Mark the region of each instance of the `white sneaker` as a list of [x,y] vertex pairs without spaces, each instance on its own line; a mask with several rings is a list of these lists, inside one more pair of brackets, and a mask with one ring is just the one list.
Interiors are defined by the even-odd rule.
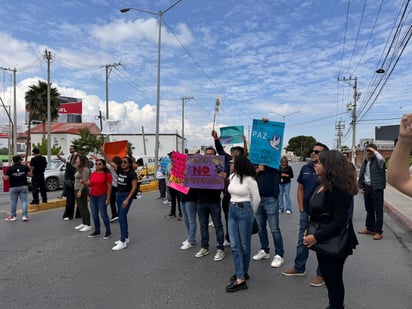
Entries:
[[283,257],[279,256],[280,255],[275,255],[271,264],[271,267],[278,268],[282,266],[284,262],[284,261]]
[[265,252],[263,249],[261,250],[257,253],[257,254],[252,257],[253,260],[258,261],[264,259],[268,259],[270,258],[270,254]]
[[210,221],[208,225],[208,226],[213,227],[215,227],[213,221]]
[[219,249],[218,249],[214,257],[214,261],[220,261],[224,259],[225,255],[224,251]]
[[184,242],[180,248],[182,250],[186,250],[194,247],[193,245],[188,242],[185,242],[185,244]]
[[[125,241],[126,245],[127,244],[130,242],[129,238],[126,238]],[[119,240],[115,241],[115,243],[116,245],[122,242],[120,241],[122,240]]]
[[28,216],[23,216],[22,219],[22,221],[27,222],[25,221],[29,221],[29,220]]
[[225,240],[223,244],[224,247],[227,247],[231,245],[231,243],[229,241]]
[[169,203],[167,199],[163,201],[163,204],[168,204]]
[[185,239],[182,243],[182,245],[188,243],[189,242],[187,238],[186,241]]
[[81,224],[75,227],[73,228],[77,230],[83,229],[82,228],[86,225],[83,224]]
[[118,241],[120,242],[116,244],[117,245],[113,247],[112,250],[115,251],[121,250],[127,248],[126,240],[125,242]]
[[195,257],[199,258],[205,256],[209,254],[209,250],[204,248],[201,248],[195,255]]
[[286,210],[286,214],[290,215],[291,213],[291,211],[290,210]]
[[64,221],[69,221],[71,219],[68,217],[63,218]]
[[83,232],[92,230],[92,227],[87,225],[85,225],[78,231]]

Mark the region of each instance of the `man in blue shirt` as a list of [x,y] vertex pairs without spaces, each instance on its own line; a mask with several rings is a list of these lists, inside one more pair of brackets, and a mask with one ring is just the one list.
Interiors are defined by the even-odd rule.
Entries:
[[[310,198],[319,181],[314,169],[314,165],[319,159],[320,152],[330,150],[327,146],[321,143],[316,143],[312,150],[310,155],[311,161],[302,167],[297,180],[298,184],[297,197],[300,213],[300,217],[298,237],[297,248],[294,267],[293,267],[282,272],[283,276],[305,276],[305,268],[308,257],[308,248],[303,245],[303,238],[307,223],[308,218],[307,214]],[[322,276],[321,276],[318,267],[317,274],[312,280],[310,284],[315,287],[324,286],[324,281]]]

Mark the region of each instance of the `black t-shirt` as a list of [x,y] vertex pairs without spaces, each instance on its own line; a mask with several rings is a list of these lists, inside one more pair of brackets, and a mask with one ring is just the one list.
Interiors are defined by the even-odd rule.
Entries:
[[10,187],[14,187],[27,186],[28,184],[27,179],[27,175],[30,171],[29,167],[20,163],[18,163],[11,166],[7,169],[6,175],[10,177]]
[[31,159],[30,164],[31,165],[29,166],[34,167],[33,172],[33,176],[38,175],[43,175],[45,170],[47,166],[47,160],[42,156],[35,156]]
[[120,167],[117,171],[117,176],[118,174],[117,181],[118,186],[117,188],[117,192],[122,192],[122,193],[126,192],[130,192],[132,189],[132,182],[135,178],[137,181],[137,175],[134,170],[130,169],[129,170],[128,172],[123,171]]

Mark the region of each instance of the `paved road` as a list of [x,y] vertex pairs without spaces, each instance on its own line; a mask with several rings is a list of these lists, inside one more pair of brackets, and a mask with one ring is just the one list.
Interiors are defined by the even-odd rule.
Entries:
[[[226,258],[220,262],[213,262],[214,249],[207,257],[198,259],[193,256],[199,247],[185,251],[178,250],[185,237],[183,223],[174,219],[164,219],[169,210],[157,198],[158,192],[144,194],[142,199],[135,201],[129,213],[130,235],[131,243],[127,249],[117,252],[112,252],[113,241],[119,239],[119,226],[112,223],[114,238],[107,240],[100,238],[89,239],[84,233],[75,231],[73,227],[78,224],[78,220],[66,222],[61,220],[62,208],[31,214],[31,221],[26,223],[20,221],[12,223],[0,221],[0,308],[248,308],[324,308],[327,304],[326,288],[310,288],[309,283],[316,267],[316,258],[312,253],[308,262],[306,277],[286,278],[281,275],[281,270],[292,265],[295,254],[298,218],[297,211],[289,216],[284,214],[280,217],[285,246],[285,266],[279,269],[270,268],[270,260],[251,262],[249,289],[230,295],[223,290],[234,270],[230,250],[226,249]],[[404,244],[396,222],[385,216],[384,239],[376,242],[367,236],[359,236],[360,245],[353,256],[349,257],[345,267],[344,277],[346,288],[346,308],[411,309],[412,253]],[[361,198],[355,197],[356,207],[354,221],[355,229],[362,229],[365,215]],[[259,250],[258,236],[254,235],[252,242],[253,253]],[[292,193],[293,206],[296,211],[296,182],[293,182]],[[211,250],[215,247],[214,231],[211,227]]]

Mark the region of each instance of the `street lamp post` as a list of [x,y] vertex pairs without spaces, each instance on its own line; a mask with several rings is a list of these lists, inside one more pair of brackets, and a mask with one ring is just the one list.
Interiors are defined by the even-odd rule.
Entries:
[[157,91],[156,112],[156,122],[155,145],[155,172],[154,170],[155,175],[158,168],[159,154],[159,134],[160,100],[160,71],[161,49],[161,35],[162,19],[164,14],[175,6],[183,0],[178,0],[167,8],[165,10],[156,12],[148,10],[137,8],[132,7],[126,8],[121,9],[120,12],[125,13],[131,10],[134,10],[158,16],[159,18],[158,44],[157,67]]
[[185,101],[194,99],[194,97],[192,96],[188,97],[182,97],[182,154],[186,153],[185,152],[185,143],[184,126],[184,107]]
[[289,116],[293,115],[294,114],[300,113],[300,111],[296,111],[288,114],[281,114],[273,111],[269,112],[272,114],[276,114],[282,117],[283,117],[283,122],[285,122],[286,117]]

